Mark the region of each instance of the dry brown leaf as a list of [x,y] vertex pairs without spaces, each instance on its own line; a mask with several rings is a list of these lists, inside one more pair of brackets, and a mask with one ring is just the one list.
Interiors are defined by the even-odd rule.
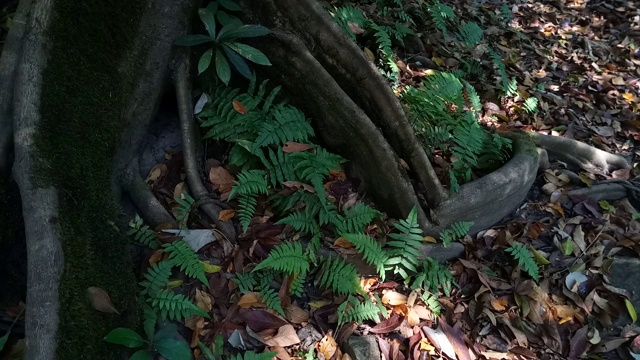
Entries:
[[269,346],[278,346],[285,347],[293,345],[300,343],[300,340],[293,326],[289,324],[287,324],[280,327],[277,332],[273,337],[269,338],[264,338],[264,343]]
[[339,355],[340,351],[336,342],[330,331],[323,337],[317,345],[317,351],[324,356],[325,359],[329,359],[333,358],[334,354],[338,353]]
[[387,291],[383,296],[381,300],[383,304],[387,304],[393,306],[406,304],[407,300],[407,296],[398,292],[394,291]]
[[232,104],[234,109],[235,110],[239,113],[244,115],[245,114],[247,113],[247,110],[245,106],[240,102],[236,100],[233,100]]
[[165,176],[168,171],[166,164],[162,163],[154,166],[150,171],[148,176],[145,181],[145,182],[149,183],[150,182],[154,183],[160,178],[164,176]]
[[283,152],[288,153],[302,152],[311,149],[315,148],[314,147],[313,145],[305,144],[289,141],[284,144],[283,148]]
[[220,193],[224,193],[230,191],[233,186],[234,177],[223,167],[219,166],[217,167],[212,167],[209,172],[209,180],[212,184]]
[[218,219],[221,221],[227,221],[234,217],[235,215],[235,211],[231,209],[225,209],[219,212]]
[[87,292],[93,307],[97,310],[101,312],[108,313],[114,313],[120,315],[119,311],[115,307],[110,299],[109,295],[102,288],[96,287],[88,287]]
[[286,318],[289,321],[295,324],[300,324],[304,323],[308,321],[310,316],[308,312],[297,306],[292,304],[288,306],[284,309]]
[[494,310],[501,312],[505,311],[507,306],[508,302],[506,298],[496,298],[498,299],[493,298],[492,300],[491,298],[491,304]]
[[339,238],[335,240],[333,245],[336,247],[347,249],[354,248],[354,244],[351,243],[344,238],[342,237]]
[[161,249],[158,249],[150,256],[149,261],[148,261],[150,266],[152,266],[162,260],[164,253],[165,252]]
[[243,295],[238,301],[238,305],[242,308],[261,308],[265,307],[265,306],[260,299],[259,294],[260,293],[255,292],[251,292]]
[[195,299],[196,301],[196,305],[207,312],[210,312],[212,309],[212,300],[211,296],[207,293],[198,289],[196,289]]

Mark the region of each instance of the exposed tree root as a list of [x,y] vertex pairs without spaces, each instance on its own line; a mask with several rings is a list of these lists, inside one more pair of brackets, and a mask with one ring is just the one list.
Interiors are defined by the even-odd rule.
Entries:
[[[168,224],[173,228],[177,228],[178,224],[173,216],[169,214],[162,204],[160,203],[141,176],[138,175],[133,177],[125,183],[123,183],[123,189],[127,192],[137,208],[145,222],[153,228],[161,224]],[[130,170],[131,174],[136,174],[140,171],[136,169]]]
[[555,136],[533,133],[539,146],[546,150],[550,158],[559,160],[565,162],[572,169],[579,169],[606,174],[618,169],[623,169],[630,168],[629,164],[622,156],[606,152],[576,140]]
[[26,322],[26,359],[55,359],[57,329],[59,321],[58,315],[59,301],[58,297],[60,280],[63,268],[63,259],[58,222],[58,200],[56,188],[51,187],[37,188],[33,182],[35,172],[34,137],[41,118],[39,106],[41,97],[42,81],[42,72],[46,65],[48,38],[46,37],[52,13],[52,0],[43,0],[34,2],[32,12],[26,24],[26,34],[22,52],[29,55],[21,57],[15,80],[14,125],[15,163],[13,169],[13,174],[21,193],[27,248],[28,276]]
[[237,238],[235,229],[230,221],[220,221],[219,214],[222,209],[214,203],[209,201],[204,202],[200,201],[210,195],[201,181],[199,168],[197,164],[196,147],[196,141],[197,141],[193,127],[193,107],[191,95],[190,66],[189,50],[183,50],[177,56],[174,72],[174,77],[181,129],[183,148],[184,163],[187,180],[187,182],[195,200],[199,202],[200,207],[216,226],[229,240],[233,241]]
[[14,17],[11,29],[4,43],[0,60],[0,170],[0,176],[8,175],[9,170],[9,160],[13,139],[13,100],[16,72],[22,55],[23,41],[27,26],[27,22],[32,6],[33,0],[24,0],[19,2],[17,10]]
[[619,180],[615,179],[602,181],[589,187],[571,190],[567,194],[572,198],[577,200],[589,198],[597,201],[602,200],[613,201],[628,198],[631,204],[636,208],[640,208],[640,179],[636,179],[630,180]]

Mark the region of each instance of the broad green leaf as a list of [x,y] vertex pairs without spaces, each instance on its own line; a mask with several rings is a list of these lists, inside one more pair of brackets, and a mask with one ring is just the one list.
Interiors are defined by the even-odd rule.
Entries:
[[134,348],[142,346],[146,342],[138,333],[131,329],[127,328],[116,328],[108,333],[103,339],[108,342],[125,346],[130,348]]
[[211,36],[203,35],[196,34],[194,35],[188,35],[178,38],[174,43],[175,45],[184,46],[192,46],[214,41],[214,38],[209,37]]
[[157,352],[168,360],[186,360],[191,359],[191,351],[188,345],[181,341],[174,339],[166,338],[159,341],[154,344],[154,348]]
[[218,4],[215,2],[210,2],[207,6],[207,11],[208,9],[210,13],[215,14],[217,15],[218,11]]
[[141,350],[139,350],[132,355],[129,359],[130,360],[153,360],[153,356],[151,352],[145,349]]
[[574,243],[572,239],[570,238],[569,238],[561,245],[563,246],[564,254],[565,255],[567,256],[572,254],[574,249]]
[[238,23],[234,22],[233,23],[223,26],[218,35],[215,41],[222,42],[225,38],[229,39],[230,38],[228,34],[234,32],[239,29],[242,25],[242,23]]
[[198,74],[200,74],[206,70],[210,65],[213,54],[213,49],[208,49],[200,58],[198,64]]
[[242,25],[242,21],[237,17],[229,14],[225,12],[221,11],[216,14],[216,17],[223,27],[234,23],[238,25],[236,26],[238,27]]
[[530,245],[528,245],[528,247],[531,253],[533,254],[534,258],[538,264],[542,265],[546,265],[550,264],[549,260],[548,260],[545,258],[536,250]]
[[635,309],[632,303],[629,299],[625,299],[625,304],[629,314],[631,318],[633,323],[635,323],[637,320],[637,314]]
[[212,12],[207,8],[202,8],[197,11],[200,17],[200,18],[204,24],[206,29],[209,34],[211,38],[216,38],[216,24],[214,16],[214,13]]
[[270,33],[270,30],[263,26],[259,25],[244,25],[237,27],[232,27],[225,31],[226,28],[230,26],[230,24],[221,30],[219,34],[217,39],[219,42],[232,40],[238,38],[256,37],[266,35]]
[[217,3],[228,10],[233,11],[239,11],[241,10],[240,6],[233,1],[231,0],[218,0]]
[[216,72],[218,76],[223,82],[226,86],[229,84],[231,73],[229,64],[220,49],[217,49],[216,52],[215,64],[216,68]]
[[640,219],[640,213],[633,213],[632,215],[632,219],[635,220],[636,220]]
[[241,57],[233,50],[226,45],[228,44],[223,44],[222,48],[227,57],[231,63],[241,75],[248,79],[251,79],[252,73],[248,65],[245,60]]
[[0,337],[0,351],[2,351],[7,341],[10,334],[10,332],[9,330],[4,336]]
[[271,64],[267,57],[259,50],[255,48],[245,44],[234,42],[224,44],[228,46],[240,55],[253,62],[257,64],[262,65],[270,66]]
[[202,341],[198,341],[198,346],[204,356],[207,360],[216,360],[216,358],[212,350],[207,347]]

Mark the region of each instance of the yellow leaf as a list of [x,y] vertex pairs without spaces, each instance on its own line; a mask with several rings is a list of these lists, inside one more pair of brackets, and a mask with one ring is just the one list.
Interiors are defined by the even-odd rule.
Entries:
[[425,236],[423,240],[424,242],[429,243],[437,243],[437,240],[433,237],[429,236]]
[[204,271],[207,273],[216,273],[221,271],[222,269],[222,267],[221,266],[212,264],[208,261],[202,261],[202,262],[204,266]]
[[225,209],[219,212],[218,219],[221,221],[227,221],[235,216],[235,211],[230,209]]
[[171,279],[167,284],[168,287],[172,289],[180,286],[184,283],[183,280],[177,279]]
[[635,309],[633,305],[629,299],[625,299],[625,304],[630,315],[633,323],[635,323],[637,320],[637,314]]
[[431,60],[439,66],[443,66],[444,64],[444,60],[439,57],[434,56]]
[[375,56],[371,50],[369,48],[365,47],[364,50],[365,55],[369,60],[374,61],[375,61]]
[[545,258],[536,250],[530,245],[528,245],[528,247],[531,253],[533,254],[534,258],[538,264],[542,265],[546,265],[550,264],[549,260],[548,260]]
[[630,101],[630,102],[635,100],[635,95],[632,93],[623,93],[622,96],[625,100]]

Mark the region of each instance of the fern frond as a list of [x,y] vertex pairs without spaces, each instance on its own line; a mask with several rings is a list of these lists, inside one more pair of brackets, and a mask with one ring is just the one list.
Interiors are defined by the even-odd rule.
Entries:
[[257,200],[255,196],[245,194],[241,194],[238,198],[238,218],[241,224],[243,232],[246,232],[248,229],[255,212],[257,204]]
[[306,272],[309,270],[309,264],[303,252],[302,245],[298,242],[285,242],[273,248],[270,252],[268,257],[261,262],[254,268],[253,272],[266,268],[271,268],[277,271],[284,272],[288,274],[298,274]]
[[324,260],[318,279],[319,285],[325,288],[330,289],[337,295],[340,296],[362,292],[359,282],[359,278],[356,267],[348,263],[343,259],[339,257],[329,257]]
[[380,212],[363,203],[357,203],[344,211],[344,217],[342,222],[335,224],[340,234],[341,232],[348,233],[355,233],[363,231],[364,227],[370,224],[373,219],[382,215]]
[[387,254],[382,249],[379,243],[369,236],[363,233],[358,233],[356,234],[341,234],[342,237],[349,242],[354,245],[357,252],[363,255],[363,259],[370,265],[375,266],[380,277],[384,279],[385,275],[385,270],[384,265],[387,260]]
[[248,351],[243,354],[236,354],[235,356],[231,356],[229,360],[272,360],[277,354],[276,352],[272,352],[256,353],[252,351]]
[[315,265],[317,260],[316,255],[322,244],[321,241],[321,233],[315,233],[312,237],[308,244],[306,249],[305,250],[305,256]]
[[441,265],[433,258],[427,258],[422,264],[421,271],[416,276],[410,286],[413,289],[423,289],[434,294],[438,294],[438,288],[441,286],[445,295],[450,297],[452,287],[455,282],[451,273],[447,268]]
[[355,41],[356,39],[356,35],[351,29],[348,24],[351,23],[357,24],[359,27],[364,28],[367,23],[367,20],[361,10],[351,5],[345,5],[345,6],[334,8],[334,12],[331,13],[332,17],[349,36]]
[[142,219],[137,213],[134,218],[129,223],[129,229],[126,235],[132,236],[135,242],[141,245],[146,246],[152,249],[156,249],[160,246],[157,241],[155,233],[146,225],[145,226]]
[[195,315],[201,316],[209,318],[209,316],[205,311],[194,304],[185,296],[181,294],[176,294],[169,290],[161,290],[152,295],[147,301],[151,303],[152,307],[158,309],[162,318],[167,319],[168,318],[175,321],[181,321]]
[[440,237],[445,247],[449,245],[453,241],[457,240],[467,235],[472,226],[473,226],[474,222],[455,222],[447,229],[440,233]]
[[533,113],[537,112],[538,108],[538,104],[539,102],[537,98],[535,97],[530,97],[525,100],[524,104],[524,108],[526,112],[533,114]]
[[354,296],[350,296],[347,300],[341,304],[337,310],[338,314],[338,327],[345,323],[352,322],[361,323],[365,321],[370,320],[377,322],[380,320],[380,308],[367,297],[362,301]]
[[229,164],[239,167],[242,170],[248,170],[259,166],[260,162],[258,157],[250,151],[251,143],[245,140],[242,140],[235,143],[232,147],[229,153]]
[[289,225],[293,227],[296,231],[300,231],[309,234],[314,234],[320,232],[320,227],[314,218],[313,214],[307,209],[304,211],[298,211],[293,213],[275,223],[280,224]]
[[290,275],[291,280],[289,288],[289,293],[294,296],[300,297],[304,294],[305,290],[304,287],[304,283],[306,279],[307,274],[306,273],[302,273],[300,274],[294,275]]
[[240,172],[237,176],[237,180],[234,181],[234,185],[229,195],[228,199],[231,199],[237,195],[249,195],[268,194],[268,185],[265,178],[266,174],[263,170],[247,170]]
[[288,154],[283,152],[282,148],[280,147],[275,151],[270,148],[264,150],[257,150],[256,154],[266,168],[269,181],[274,187],[287,181],[297,181],[301,179],[295,169],[297,163],[295,158]]
[[393,225],[401,233],[393,233],[388,236],[393,240],[386,243],[387,250],[389,255],[388,259],[385,263],[385,268],[405,278],[409,277],[408,272],[415,273],[419,264],[420,248],[423,241],[422,231],[417,220],[417,207],[414,206],[408,215],[407,219],[401,220]]
[[318,148],[315,153],[309,152],[299,152],[291,155],[298,162],[294,169],[299,173],[302,180],[309,181],[314,187],[318,196],[323,203],[326,202],[325,190],[323,184],[324,179],[329,175],[330,170],[340,170],[340,165],[339,164],[345,161],[343,158],[335,154],[330,153],[322,148]]
[[235,273],[231,279],[238,287],[241,293],[244,294],[254,291],[257,284],[257,281],[254,276],[250,273],[246,274],[242,273]]
[[263,123],[258,132],[258,134],[253,146],[253,152],[257,151],[258,148],[269,145],[284,145],[287,141],[307,142],[310,136],[314,136],[313,129],[310,124],[306,119],[303,113],[295,107],[278,104],[272,111],[273,120]]
[[506,249],[506,252],[510,253],[513,257],[517,261],[519,266],[537,282],[539,282],[539,270],[536,262],[533,256],[529,250],[526,246],[517,242],[513,242],[510,248]]
[[267,287],[260,290],[259,295],[262,301],[268,308],[273,310],[277,312],[284,317],[286,316],[282,307],[282,303],[279,297],[277,292],[273,289],[269,287]]
[[171,270],[173,266],[172,262],[168,261],[161,261],[156,263],[151,267],[147,271],[144,275],[144,281],[140,282],[142,288],[141,294],[149,294],[151,295],[167,287],[171,274]]
[[183,193],[184,199],[176,197],[174,199],[178,205],[174,210],[177,214],[176,215],[176,220],[183,225],[186,225],[195,200],[185,191]]
[[474,22],[463,22],[458,31],[456,35],[457,35],[458,41],[468,47],[474,47],[479,44],[482,39],[483,35],[483,29]]
[[438,300],[437,296],[427,291],[425,291],[422,295],[421,297],[426,306],[432,311],[435,315],[440,316],[442,308],[440,303]]
[[175,267],[176,266],[188,276],[199,280],[208,287],[208,281],[205,274],[204,265],[199,259],[196,253],[191,249],[187,243],[182,240],[179,240],[172,243],[163,245],[164,251],[165,253],[169,254],[168,259],[174,262]]

